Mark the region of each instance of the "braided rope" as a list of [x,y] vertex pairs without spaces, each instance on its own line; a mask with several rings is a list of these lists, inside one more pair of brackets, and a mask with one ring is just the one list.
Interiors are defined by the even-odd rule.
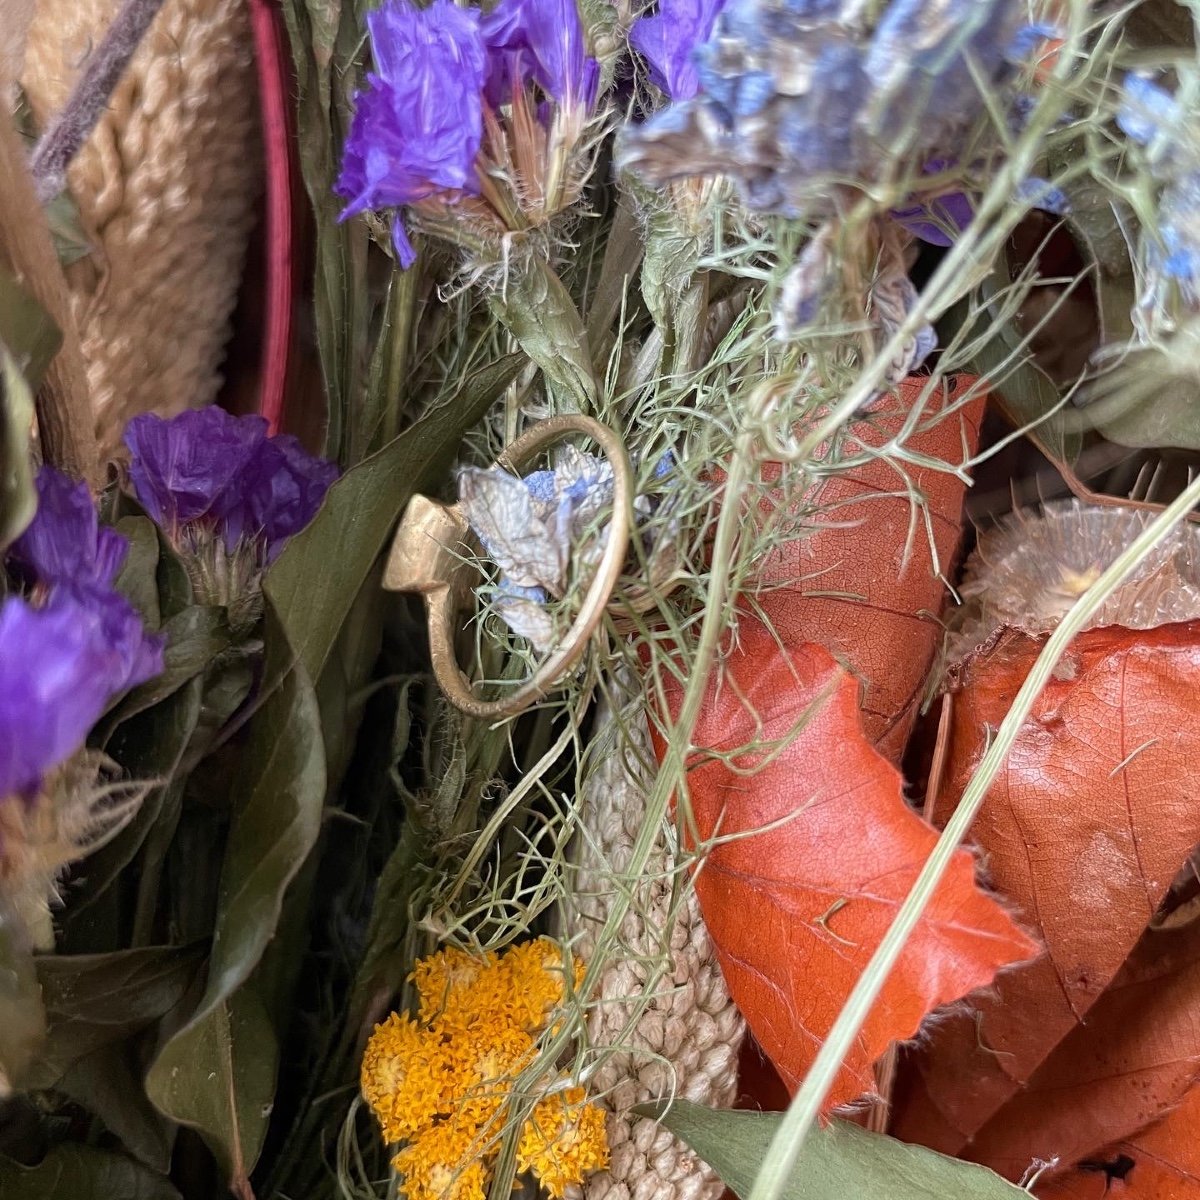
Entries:
[[[68,270],[103,456],[113,454],[127,419],[144,410],[168,414],[211,402],[221,384],[219,373],[261,182],[261,158],[249,12],[243,0],[168,0],[68,174],[92,253]],[[65,104],[88,50],[98,42],[118,7],[118,0],[39,0],[28,37],[22,82],[41,127]]]

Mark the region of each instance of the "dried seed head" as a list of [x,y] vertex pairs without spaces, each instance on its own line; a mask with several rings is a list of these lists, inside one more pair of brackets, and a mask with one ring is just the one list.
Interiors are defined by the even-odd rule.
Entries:
[[50,908],[60,900],[58,885],[67,867],[103,846],[129,822],[152,785],[120,779],[120,768],[99,751],[84,750],[47,777],[39,791],[29,800],[14,795],[0,800],[0,893],[21,919],[36,949],[50,949],[54,945]]
[[[1129,506],[1095,506],[1072,500],[1047,504],[1038,515],[1016,513],[982,536],[967,565],[965,580],[960,590],[964,603],[948,645],[948,660],[955,663],[970,654],[1002,627],[1013,627],[1034,636],[1051,632],[1074,603],[1153,518],[1154,513]],[[1188,523],[1175,528],[1095,613],[1086,628],[1115,625],[1141,630],[1200,617],[1200,530]]]
[[[594,1048],[611,1048],[588,1081],[612,1111],[608,1126],[611,1164],[588,1180],[582,1194],[585,1200],[717,1200],[724,1187],[709,1168],[660,1124],[631,1114],[634,1105],[671,1094],[713,1107],[731,1105],[736,1093],[737,1061],[745,1026],[727,991],[694,895],[678,896],[679,878],[665,832],[634,888],[635,896],[595,995],[588,1032]],[[646,818],[647,764],[652,761],[644,714],[632,706],[620,728],[605,705],[597,741],[601,751],[584,786],[582,822],[589,835],[576,890],[579,928],[595,931],[603,926],[614,900],[613,878],[627,879],[634,843]],[[653,969],[665,954],[670,960],[645,1009],[636,1015]],[[592,938],[586,936],[577,949],[587,957],[592,953]]]

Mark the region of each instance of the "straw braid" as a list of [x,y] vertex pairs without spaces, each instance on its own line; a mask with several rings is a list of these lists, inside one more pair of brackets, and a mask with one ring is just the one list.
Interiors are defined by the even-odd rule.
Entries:
[[[633,1105],[672,1094],[709,1106],[728,1106],[735,1097],[738,1052],[745,1024],[730,1000],[694,895],[688,893],[668,931],[672,900],[671,855],[663,836],[635,892],[634,903],[622,924],[620,945],[603,974],[589,1029],[593,1046],[609,1046],[619,1039],[623,1048],[604,1058],[588,1083],[593,1095],[602,1096],[612,1111],[608,1128],[611,1153],[611,1168],[590,1178],[583,1190],[584,1200],[717,1200],[724,1188],[708,1167],[670,1133],[651,1120],[629,1115]],[[585,850],[576,901],[582,930],[599,929],[613,901],[612,878],[628,871],[634,841],[645,820],[650,753],[644,714],[631,706],[625,731],[619,731],[607,708],[600,714],[596,764],[584,786],[582,821],[595,848]],[[628,999],[645,992],[649,961],[663,954],[668,937],[671,966],[631,1034],[624,1028],[634,1008]],[[594,947],[587,941],[578,947],[585,959]]]
[[[102,455],[115,450],[127,419],[142,411],[172,413],[212,401],[220,384],[220,367],[262,177],[253,55],[248,10],[244,0],[167,0],[93,133],[70,169],[69,182],[93,253],[68,269]],[[40,126],[64,105],[87,52],[100,38],[119,6],[119,0],[39,0],[29,34],[22,82]]]

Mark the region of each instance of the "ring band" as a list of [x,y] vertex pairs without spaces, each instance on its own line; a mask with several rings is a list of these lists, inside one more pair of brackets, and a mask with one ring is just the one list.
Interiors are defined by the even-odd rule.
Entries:
[[519,475],[544,449],[571,434],[581,434],[597,442],[613,472],[613,511],[603,552],[579,612],[563,640],[539,665],[533,675],[511,693],[495,701],[479,700],[457,660],[454,646],[459,614],[468,608],[472,597],[470,529],[459,505],[444,505],[417,494],[410,500],[396,534],[384,574],[385,589],[422,594],[426,602],[433,673],[446,696],[457,708],[478,719],[513,717],[550,693],[582,656],[604,613],[627,558],[633,498],[632,468],[623,442],[610,427],[581,414],[563,414],[540,421],[507,447],[497,461],[500,467]]

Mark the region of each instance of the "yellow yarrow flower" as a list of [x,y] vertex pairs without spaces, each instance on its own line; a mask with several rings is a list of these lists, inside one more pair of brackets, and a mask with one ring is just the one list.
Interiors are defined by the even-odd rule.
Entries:
[[490,1164],[485,1168],[485,1147],[472,1123],[452,1117],[426,1129],[395,1156],[394,1165],[404,1174],[404,1188],[407,1200],[484,1200]]
[[453,1012],[462,1007],[475,1007],[479,1002],[473,996],[482,977],[494,969],[498,961],[497,956],[492,952],[481,958],[450,946],[417,962],[409,978],[415,985],[418,993],[419,1019],[426,1024],[448,1012]]
[[523,1129],[517,1150],[517,1165],[519,1171],[531,1171],[552,1197],[561,1198],[569,1185],[581,1183],[586,1176],[607,1166],[609,1159],[605,1115],[597,1106],[585,1103],[585,1089],[576,1087],[547,1098],[538,1104]]
[[[376,1028],[364,1052],[360,1084],[388,1143],[406,1143],[393,1162],[404,1175],[407,1200],[483,1200],[498,1150],[504,1112],[515,1078],[535,1062],[538,1037],[564,999],[567,970],[578,984],[585,969],[547,938],[513,946],[504,955],[473,956],[449,947],[418,962],[411,976],[418,994],[418,1019],[394,1013]],[[522,1131],[518,1156],[520,1170],[531,1170],[555,1198],[607,1162],[604,1112],[586,1103],[583,1088],[573,1088],[540,1102]]]
[[[528,1031],[536,1031],[545,1027],[547,1017],[552,1009],[562,1003],[565,992],[565,971],[562,953],[559,947],[549,939],[540,938],[530,942],[512,947],[505,956],[502,965],[508,972],[510,983],[510,998],[516,1022]],[[577,982],[582,973],[577,971]]]
[[387,1142],[397,1142],[412,1136],[431,1123],[451,1098],[456,1072],[453,1060],[439,1039],[420,1029],[410,1017],[394,1013],[377,1027],[365,1050],[361,1070],[362,1093],[377,1115]]

